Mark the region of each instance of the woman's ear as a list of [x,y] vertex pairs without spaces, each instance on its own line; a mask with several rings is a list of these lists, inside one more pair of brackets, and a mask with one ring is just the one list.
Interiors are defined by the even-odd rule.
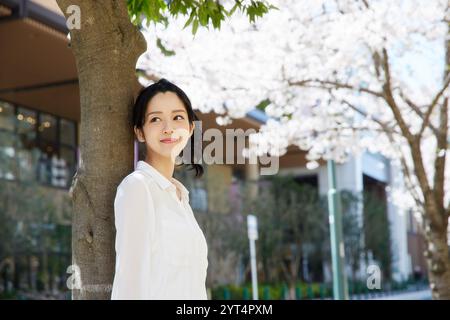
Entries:
[[134,127],[134,131],[137,138],[139,142],[145,142],[145,139],[143,135],[142,130],[141,130],[135,126]]

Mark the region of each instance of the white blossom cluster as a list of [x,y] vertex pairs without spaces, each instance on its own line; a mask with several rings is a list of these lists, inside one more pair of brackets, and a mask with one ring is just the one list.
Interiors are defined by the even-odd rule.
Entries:
[[[410,170],[414,172],[410,150],[390,108],[382,97],[373,94],[383,92],[383,85],[389,80],[393,97],[408,128],[413,134],[420,131],[424,117],[417,114],[417,110],[424,114],[444,83],[445,41],[448,36],[448,0],[313,0],[270,0],[280,10],[273,10],[251,25],[244,14],[237,14],[223,23],[220,30],[200,28],[194,38],[189,27],[182,30],[187,17],[172,19],[166,28],[162,25],[152,25],[144,31],[149,50],[139,60],[138,67],[153,75],[168,78],[182,87],[191,98],[194,107],[202,112],[214,111],[221,116],[217,120],[219,125],[227,124],[234,118],[242,117],[264,99],[271,99],[265,111],[271,118],[251,139],[252,148],[245,153],[283,155],[289,145],[296,145],[307,152],[308,168],[316,168],[318,159],[333,159],[340,162],[365,150],[379,153],[398,162],[404,161]],[[421,148],[430,185],[433,181],[435,156],[443,156],[448,150],[436,150],[436,137],[430,129],[425,128]],[[407,195],[416,193],[422,198],[414,174]],[[175,51],[175,55],[165,56],[156,45],[158,37],[167,50]],[[450,202],[450,171],[446,170],[446,203]],[[440,108],[436,107],[429,122],[437,128]],[[386,67],[383,54],[388,56],[389,79],[386,78]],[[446,89],[439,102],[445,97],[450,97],[450,89]],[[412,206],[410,198],[404,196],[405,202]],[[417,107],[416,112],[411,108],[410,101]],[[397,191],[392,191],[396,198],[401,198]],[[380,123],[386,124],[389,131],[382,127]]]

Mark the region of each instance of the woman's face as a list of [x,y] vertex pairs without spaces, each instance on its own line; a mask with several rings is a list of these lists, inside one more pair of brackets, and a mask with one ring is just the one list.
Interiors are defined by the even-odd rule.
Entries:
[[185,106],[178,96],[172,92],[157,93],[149,102],[145,114],[145,118],[142,130],[134,128],[138,141],[146,143],[147,152],[169,158],[173,161],[180,153],[184,148],[193,132],[194,128],[194,123],[190,126]]

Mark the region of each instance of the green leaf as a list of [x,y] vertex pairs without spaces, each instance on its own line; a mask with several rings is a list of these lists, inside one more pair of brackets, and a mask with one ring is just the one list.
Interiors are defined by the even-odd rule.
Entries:
[[233,15],[238,8],[248,16],[250,22],[252,23],[259,17],[261,17],[270,10],[275,9],[279,9],[272,5],[266,4],[265,0],[252,0],[249,5],[244,6],[241,0],[236,0],[229,12],[221,5],[220,0],[173,0],[169,1],[165,0],[127,0],[128,13],[133,24],[141,26],[144,15],[147,20],[147,26],[152,21],[155,23],[162,23],[167,26],[169,16],[176,17],[181,13],[184,16],[190,15],[183,28],[185,28],[192,23],[192,31],[194,35],[197,31],[199,26],[205,27],[209,27],[210,19],[214,28],[219,29],[225,18]]
[[194,35],[196,34],[199,24],[198,18],[197,20],[196,18],[193,22],[192,33]]
[[242,9],[242,6],[240,2],[238,1],[237,0],[235,4],[232,8],[227,14],[228,17],[229,15],[229,17],[233,15],[236,10],[236,9],[240,8],[238,9]]
[[211,16],[212,23],[214,28],[219,29],[220,29],[221,22],[222,18],[221,14],[213,14],[215,15]]
[[193,20],[196,15],[196,11],[194,10],[192,10],[192,11],[189,18],[186,22],[183,28],[184,29],[191,24]]
[[270,99],[265,99],[261,101],[256,107],[258,109],[262,111],[265,111],[265,108],[271,103]]
[[209,19],[208,14],[203,6],[201,6],[198,11],[198,17],[199,21],[202,26],[206,26],[208,22]]
[[268,12],[268,8],[263,2],[259,1],[251,1],[250,5],[246,7],[246,11],[248,16],[251,23],[255,22],[255,18],[257,17],[261,17]]
[[158,37],[156,42],[157,46],[165,56],[172,56],[176,54],[175,51],[167,49],[162,43],[161,39],[159,38]]

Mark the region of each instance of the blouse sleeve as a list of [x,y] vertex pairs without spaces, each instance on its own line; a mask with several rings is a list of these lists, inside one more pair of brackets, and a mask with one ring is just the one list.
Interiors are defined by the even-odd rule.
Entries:
[[115,243],[116,257],[116,264],[111,299],[114,300],[128,300],[149,299],[150,257],[151,252],[150,247],[154,233],[155,221],[155,212],[151,195],[144,181],[135,176],[128,176],[118,187],[114,203],[116,235]]

